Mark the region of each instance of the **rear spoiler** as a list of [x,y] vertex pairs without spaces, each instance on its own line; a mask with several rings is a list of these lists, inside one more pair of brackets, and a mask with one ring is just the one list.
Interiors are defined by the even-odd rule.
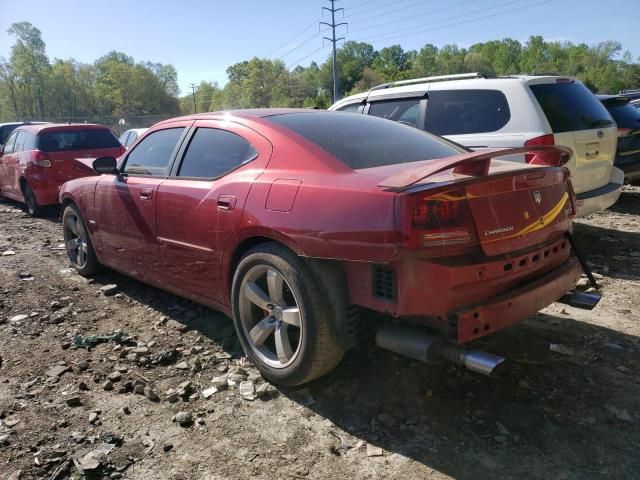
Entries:
[[484,150],[479,152],[469,152],[431,161],[425,166],[418,168],[409,168],[380,182],[378,186],[394,191],[404,191],[422,180],[438,173],[452,169],[452,173],[474,176],[488,176],[491,159],[518,154],[540,152],[544,152],[544,162],[537,162],[535,157],[531,163],[556,166],[561,166],[568,162],[573,153],[570,148],[558,146],[544,145],[546,146],[533,146],[517,148]]

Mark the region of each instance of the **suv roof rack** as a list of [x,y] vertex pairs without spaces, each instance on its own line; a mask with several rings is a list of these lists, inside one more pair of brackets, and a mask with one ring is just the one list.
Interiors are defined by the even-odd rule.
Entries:
[[640,93],[640,89],[624,89],[620,91],[619,94],[639,93]]
[[407,80],[396,81],[383,84],[373,87],[368,92],[384,89],[391,87],[408,85],[429,82],[452,80],[480,78],[485,78],[485,76],[477,71],[473,73],[469,73],[445,75],[436,76],[419,78]]

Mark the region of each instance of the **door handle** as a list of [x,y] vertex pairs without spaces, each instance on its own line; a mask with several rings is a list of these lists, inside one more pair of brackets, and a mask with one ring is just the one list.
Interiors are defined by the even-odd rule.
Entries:
[[235,208],[236,202],[236,197],[232,195],[219,195],[217,202],[217,206],[219,210],[231,210]]
[[153,192],[151,189],[142,189],[139,194],[141,199],[144,200],[149,200],[152,198]]

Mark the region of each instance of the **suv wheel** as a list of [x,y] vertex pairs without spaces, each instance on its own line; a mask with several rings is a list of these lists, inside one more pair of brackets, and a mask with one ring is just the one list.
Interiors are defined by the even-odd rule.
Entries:
[[35,194],[29,184],[25,183],[23,190],[24,199],[27,212],[30,216],[35,217],[42,213],[42,208],[38,205],[37,200]]
[[330,322],[327,302],[318,281],[304,261],[287,249],[277,244],[270,243],[261,245],[249,251],[240,262],[234,275],[232,291],[233,319],[237,334],[246,353],[265,378],[273,383],[285,386],[293,386],[309,382],[329,372],[338,364],[344,353],[337,341]]
[[86,276],[91,275],[97,272],[99,268],[99,264],[84,222],[77,208],[74,205],[70,205],[65,208],[62,219],[64,239],[67,253],[72,265],[81,275]]

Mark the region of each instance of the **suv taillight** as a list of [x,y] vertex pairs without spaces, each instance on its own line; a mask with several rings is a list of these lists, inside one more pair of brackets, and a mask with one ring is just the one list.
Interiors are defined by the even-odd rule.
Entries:
[[[558,155],[554,153],[547,155],[543,152],[538,152],[534,153],[525,153],[525,159],[526,163],[531,164],[557,166]],[[542,136],[536,137],[526,141],[524,144],[525,147],[532,146],[555,145],[554,134],[547,134]]]
[[40,167],[47,168],[51,167],[51,162],[46,153],[39,150],[33,150],[32,153],[32,160],[35,165]]
[[404,245],[410,248],[426,248],[439,253],[451,253],[451,250],[463,250],[478,243],[471,211],[468,204],[464,187],[436,192],[426,191],[409,195],[406,199],[405,218],[403,231],[405,232]]

